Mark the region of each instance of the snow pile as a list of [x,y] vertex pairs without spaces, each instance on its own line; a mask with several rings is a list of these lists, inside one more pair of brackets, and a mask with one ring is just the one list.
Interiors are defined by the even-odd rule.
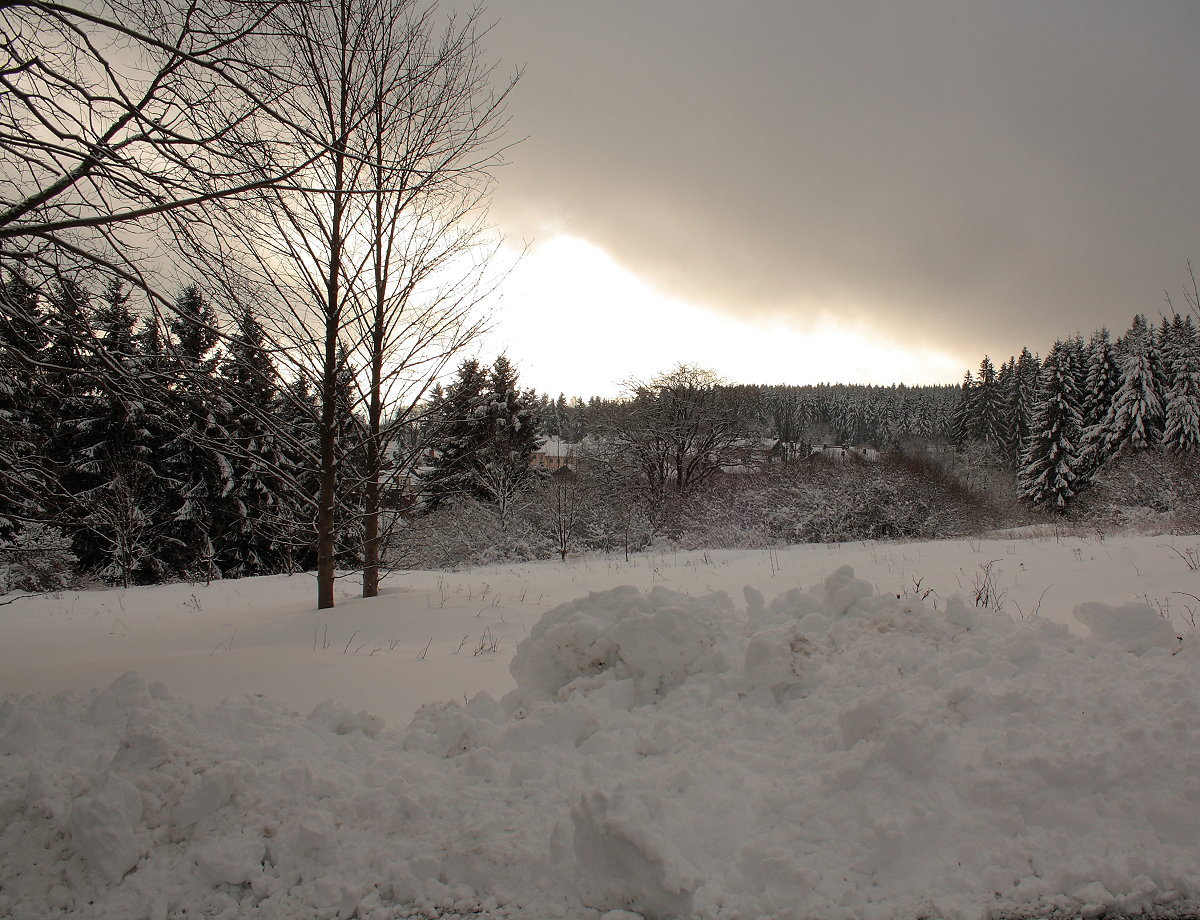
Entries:
[[53,910],[94,919],[176,916],[393,918],[415,907],[504,912],[500,904],[545,916],[585,917],[622,909],[657,918],[822,918],[979,917],[1033,903],[1095,914],[1109,907],[1129,911],[1200,896],[1200,696],[1197,642],[1182,643],[1142,609],[1085,605],[1077,613],[1095,634],[1081,639],[1059,624],[1016,621],[954,601],[937,611],[916,598],[881,595],[845,567],[808,591],[792,590],[769,601],[749,587],[740,605],[721,592],[699,597],[627,588],[595,593],[551,610],[521,643],[511,667],[518,686],[500,701],[488,697],[424,707],[405,731],[386,730],[377,717],[326,702],[304,718],[261,698],[197,708],[130,674],[100,693],[3,699],[0,709],[0,916],[43,917]]

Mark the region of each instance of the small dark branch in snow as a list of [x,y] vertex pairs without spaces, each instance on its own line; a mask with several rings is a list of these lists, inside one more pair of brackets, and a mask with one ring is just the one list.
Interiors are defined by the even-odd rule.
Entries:
[[237,627],[235,627],[232,634],[225,640],[220,643],[210,652],[210,656],[218,650],[224,648],[226,651],[231,652],[233,647],[234,640],[236,636]]
[[1195,546],[1187,547],[1182,551],[1170,544],[1160,544],[1173,552],[1182,559],[1190,571],[1200,571],[1200,548]]
[[316,625],[314,632],[314,637],[313,650],[316,651],[318,647],[318,639],[320,639],[322,649],[326,649],[330,647],[330,642],[328,636],[328,623]]
[[1048,585],[1040,594],[1036,605],[1030,613],[1026,614],[1019,604],[1014,601],[1014,606],[1016,606],[1023,620],[1027,620],[1032,619],[1038,616],[1042,602],[1046,594],[1054,585]]
[[349,650],[351,644],[353,640],[358,634],[359,630],[355,630],[351,635],[343,651],[343,654],[347,654]]

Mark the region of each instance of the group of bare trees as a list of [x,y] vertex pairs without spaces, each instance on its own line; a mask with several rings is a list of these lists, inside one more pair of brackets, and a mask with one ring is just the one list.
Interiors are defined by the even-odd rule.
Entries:
[[648,381],[630,381],[627,385],[627,398],[609,409],[599,460],[625,471],[629,480],[640,484],[645,494],[645,504],[652,526],[661,526],[671,496],[686,497],[723,469],[738,462],[738,448],[748,433],[749,416],[737,392],[721,385],[723,381],[712,371],[689,365],[681,365]]
[[[0,255],[4,270],[46,290],[66,277],[120,279],[141,292],[150,312],[171,311],[174,302],[162,292],[181,278],[197,281],[228,316],[255,320],[221,325],[229,354],[250,352],[275,362],[303,402],[313,393],[320,411],[310,465],[319,471],[317,494],[309,496],[318,554],[318,606],[334,605],[334,547],[348,515],[362,516],[365,595],[377,594],[385,529],[380,509],[391,477],[404,477],[421,446],[397,435],[413,429],[430,388],[456,354],[480,331],[480,305],[489,293],[497,242],[490,235],[485,211],[494,171],[504,154],[505,103],[516,77],[500,79],[483,55],[480,11],[456,16],[412,0],[111,0],[91,5],[15,0],[0,8]],[[3,321],[10,326],[26,321],[5,304]],[[245,328],[254,329],[255,342],[238,341]],[[18,360],[45,362],[45,355],[23,355]]]

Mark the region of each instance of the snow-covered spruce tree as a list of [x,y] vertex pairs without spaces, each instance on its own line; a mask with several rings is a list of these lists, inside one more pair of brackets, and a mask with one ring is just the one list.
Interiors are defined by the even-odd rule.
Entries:
[[1018,478],[1020,495],[1036,505],[1043,505],[1062,512],[1077,491],[1077,467],[1081,434],[1081,418],[1070,344],[1058,341],[1044,360],[1040,381],[1040,397],[1035,410],[1032,433],[1027,444]]
[[1121,374],[1118,348],[1110,342],[1108,329],[1102,328],[1093,333],[1088,344],[1080,392],[1083,438],[1077,473],[1082,480],[1091,481],[1109,456],[1105,444],[1104,421],[1113,407],[1114,399],[1121,383]]
[[1156,445],[1161,441],[1165,417],[1162,384],[1162,366],[1157,346],[1142,317],[1141,329],[1135,321],[1134,329],[1122,339],[1123,353],[1120,358],[1121,380],[1110,407],[1103,420],[1089,432],[1089,449],[1095,452],[1093,469],[1122,449],[1142,450]]
[[517,501],[538,474],[531,466],[532,455],[542,442],[536,393],[519,390],[517,372],[503,355],[486,371],[473,359],[461,363],[455,380],[449,385],[433,414],[439,419],[431,444],[435,455],[430,468],[421,476],[425,506],[433,511],[453,497],[471,497],[491,506],[502,531],[506,529]]
[[219,359],[215,352],[220,336],[215,310],[194,284],[183,290],[167,323],[172,338],[170,376],[170,400],[174,436],[165,447],[160,470],[175,485],[169,514],[176,526],[176,547],[169,559],[179,577],[208,579],[220,577],[213,538],[219,522],[230,517],[220,504],[230,502],[234,486],[233,469],[228,456],[229,437],[226,425],[231,411],[220,395],[214,379]]
[[60,524],[71,539],[72,549],[82,568],[113,584],[151,583],[163,579],[168,566],[165,560],[177,547],[165,514],[172,485],[164,481],[156,467],[166,440],[160,422],[164,407],[148,400],[147,369],[134,330],[136,323],[121,285],[113,281],[90,311],[91,341],[79,376],[87,383],[71,387],[64,398],[56,438],[59,454],[69,459],[59,468],[58,481],[62,497]]
[[339,348],[337,358],[338,366],[335,391],[336,421],[335,453],[339,487],[335,490],[337,527],[335,538],[335,558],[340,569],[359,569],[363,566],[365,493],[368,465],[364,450],[367,444],[364,420],[356,410],[362,404],[356,370],[347,351]]
[[1093,333],[1089,341],[1087,370],[1081,408],[1085,430],[1100,424],[1110,408],[1121,381],[1121,375],[1116,352],[1110,340],[1110,334],[1108,328],[1101,328]]
[[48,477],[42,449],[46,438],[48,419],[39,396],[40,354],[46,343],[44,320],[36,292],[21,275],[14,273],[0,281],[0,540],[12,539],[26,519],[38,516]]
[[89,341],[92,334],[89,322],[91,297],[84,285],[74,278],[61,278],[54,285],[46,303],[46,347],[41,351],[38,378],[41,408],[46,420],[44,458],[48,481],[43,503],[48,519],[64,524],[71,520],[74,511],[70,487],[63,484],[63,476],[69,477],[73,462],[71,443],[73,429],[70,420],[73,416],[84,417],[87,413],[74,402],[86,396],[92,386],[87,376],[85,343]]
[[971,440],[977,415],[975,403],[977,391],[975,385],[975,380],[972,372],[968,370],[965,374],[961,386],[960,398],[955,407],[951,419],[951,435],[954,444],[961,447]]
[[991,357],[985,355],[981,362],[975,384],[975,393],[971,401],[973,413],[968,430],[972,439],[994,446],[1000,446],[1005,441],[1004,426],[1004,398]]
[[1032,430],[1034,413],[1038,397],[1041,363],[1025,346],[1019,355],[1011,362],[1011,378],[1006,392],[1004,449],[1007,462],[1014,468],[1019,468]]
[[487,384],[486,372],[475,359],[466,359],[460,363],[454,380],[442,391],[429,412],[433,457],[429,466],[419,477],[423,503],[428,510],[436,510],[452,498],[472,494],[470,470],[471,459],[480,439],[479,430],[483,413],[484,390]]
[[1169,319],[1164,316],[1157,339],[1161,357],[1163,377],[1162,386],[1164,395],[1173,387],[1176,377],[1175,368],[1177,362],[1183,359],[1188,351],[1196,347],[1196,331],[1193,319],[1176,313]]
[[291,494],[297,483],[291,478],[283,446],[295,430],[281,427],[276,413],[280,382],[277,370],[268,352],[263,331],[252,308],[246,307],[236,322],[236,333],[227,338],[226,352],[217,369],[220,386],[237,400],[237,411],[231,415],[227,425],[232,448],[227,457],[234,473],[230,501],[221,503],[222,518],[217,521],[214,537],[217,565],[225,575],[236,577],[282,571],[287,568],[288,549],[297,503]]
[[536,409],[536,395],[532,390],[521,391],[518,386],[518,374],[505,355],[500,355],[491,369],[480,443],[472,462],[472,476],[477,493],[493,506],[502,532],[506,530],[519,498],[540,474],[532,465],[532,454],[542,445],[541,424]]
[[806,421],[802,401],[796,387],[781,387],[774,392],[765,394],[762,402],[769,421],[768,431],[775,441],[775,445],[779,458],[783,464],[788,465],[803,456],[801,444]]
[[1181,330],[1177,348],[1172,361],[1173,382],[1166,396],[1165,425],[1163,444],[1171,450],[1182,452],[1200,450],[1200,345],[1197,341],[1194,328],[1189,317],[1187,321],[1188,328]]
[[321,401],[305,377],[301,377],[283,383],[272,405],[273,429],[279,439],[279,471],[282,478],[290,487],[286,494],[287,505],[279,510],[277,518],[283,570],[290,573],[296,570],[311,570],[316,566],[318,559],[317,545],[318,525],[312,496],[318,495],[320,484],[320,471],[311,459],[319,456],[320,440]]

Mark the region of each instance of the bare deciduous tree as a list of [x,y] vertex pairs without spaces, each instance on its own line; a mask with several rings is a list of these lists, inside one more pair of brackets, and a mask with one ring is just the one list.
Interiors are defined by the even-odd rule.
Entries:
[[406,0],[311,0],[279,7],[269,20],[292,61],[287,122],[303,126],[289,143],[307,147],[306,166],[294,182],[274,186],[250,202],[213,202],[209,224],[191,235],[206,264],[218,266],[228,296],[258,301],[265,335],[292,375],[309,379],[319,398],[319,495],[315,496],[319,608],[334,605],[335,536],[350,515],[363,515],[365,563],[364,594],[377,594],[383,529],[381,511],[389,480],[403,480],[420,448],[395,436],[413,426],[427,393],[451,359],[481,330],[477,309],[489,291],[490,261],[497,243],[488,244],[485,210],[492,169],[500,160],[505,101],[513,80],[492,89],[492,68],[482,60],[480,14],[443,18],[437,9]]
[[671,494],[684,498],[716,474],[722,467],[738,463],[737,449],[745,431],[736,401],[714,372],[689,365],[681,365],[647,382],[633,381],[627,384],[628,398],[613,409],[607,432],[610,461],[627,468],[645,488],[651,520],[660,527]]
[[275,97],[275,60],[261,25],[274,4],[266,0],[105,0],[87,4],[33,0],[11,0],[0,7],[0,249],[0,263],[23,268],[26,278],[55,277],[66,266],[91,266],[155,293],[149,277],[163,262],[159,237],[169,237],[203,201],[247,195],[293,176],[301,164],[277,159],[275,169],[246,171],[246,160],[256,160],[265,113],[283,118]]

